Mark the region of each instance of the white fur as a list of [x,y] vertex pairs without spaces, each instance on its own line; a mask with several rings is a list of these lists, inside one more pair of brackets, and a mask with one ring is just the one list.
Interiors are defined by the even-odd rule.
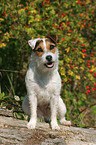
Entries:
[[38,39],[39,40],[41,39],[39,38],[35,39],[33,39],[28,41],[28,43],[33,50],[35,46],[35,45]]
[[[63,101],[60,96],[61,84],[61,80],[60,76],[58,72],[58,50],[53,54],[52,52],[47,50],[46,47],[45,39],[42,39],[44,43],[44,53],[41,58],[39,56],[34,54],[34,52],[32,52],[31,62],[30,62],[28,71],[27,72],[25,80],[27,89],[27,95],[24,100],[22,104],[22,109],[23,107],[24,112],[30,115],[30,120],[27,126],[29,129],[33,129],[36,127],[37,115],[37,106],[39,105],[43,107],[45,104],[45,106],[49,104],[50,104],[51,112],[51,114],[47,114],[48,118],[50,115],[51,121],[51,128],[54,129],[59,129],[59,127],[57,123],[57,112],[58,114],[59,120],[61,124],[70,125],[71,125],[71,123],[70,121],[66,121],[64,115],[65,117],[66,110],[65,103],[64,105]],[[52,56],[52,60],[54,63],[54,67],[52,68],[48,68],[43,64],[47,63],[46,57],[47,55],[51,55]],[[32,49],[34,49],[36,42],[38,39],[34,40],[31,40],[29,41],[31,45]],[[38,112],[42,115],[43,112]]]

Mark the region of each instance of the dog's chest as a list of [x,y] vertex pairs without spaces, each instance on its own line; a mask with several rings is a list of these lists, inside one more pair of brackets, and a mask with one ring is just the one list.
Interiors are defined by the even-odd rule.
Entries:
[[55,85],[52,81],[48,82],[47,86],[46,83],[45,83],[41,81],[40,84],[38,82],[36,89],[37,96],[39,104],[40,103],[45,102],[49,102],[53,94],[54,96],[55,93]]
[[51,98],[55,96],[55,97],[59,97],[60,93],[61,85],[61,81],[58,71],[56,70],[49,75],[41,75],[39,72],[38,74],[34,73],[30,68],[27,73],[25,81],[26,81],[26,85],[28,92],[28,94],[32,94],[34,93],[37,97],[39,105],[41,102],[41,104],[44,103],[49,103]]

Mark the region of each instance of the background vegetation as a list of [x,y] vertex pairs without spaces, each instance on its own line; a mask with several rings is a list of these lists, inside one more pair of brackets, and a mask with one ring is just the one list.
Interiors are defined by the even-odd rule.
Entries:
[[[6,106],[6,108],[20,111],[22,110],[21,105],[23,99],[26,92],[24,79],[30,59],[31,49],[28,45],[27,40],[39,37],[44,37],[50,33],[53,33],[59,36],[58,46],[60,53],[59,71],[61,75],[62,81],[62,88],[61,95],[67,107],[68,111],[66,117],[71,120],[73,124],[77,124],[79,126],[95,126],[96,108],[96,84],[95,80],[96,76],[96,64],[95,60],[96,52],[96,43],[95,36],[96,32],[95,15],[96,6],[95,4],[95,0],[48,0],[50,1],[44,0],[24,0],[26,1],[18,0],[1,0],[0,11],[0,71],[1,85],[0,104],[1,108]],[[21,118],[25,117],[21,114],[18,113],[14,116]]]

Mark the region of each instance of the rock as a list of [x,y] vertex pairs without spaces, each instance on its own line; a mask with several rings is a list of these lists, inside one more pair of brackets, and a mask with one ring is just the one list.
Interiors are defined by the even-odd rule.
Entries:
[[55,144],[56,145],[56,144],[61,145],[66,145],[65,140],[61,138],[57,138],[53,139],[46,139],[43,143],[42,141],[41,145],[50,145],[48,144],[53,145]]
[[61,145],[96,145],[96,130],[92,129],[87,129],[76,127],[75,127],[69,126],[71,127],[60,125],[60,129],[59,131],[55,131],[51,130],[48,123],[44,123],[38,122],[37,125],[36,129],[32,130],[27,129],[26,127],[27,121],[23,120],[15,119],[11,117],[0,116],[0,144],[2,144],[6,145],[10,144],[15,145],[13,144],[20,145],[52,145],[56,144]]

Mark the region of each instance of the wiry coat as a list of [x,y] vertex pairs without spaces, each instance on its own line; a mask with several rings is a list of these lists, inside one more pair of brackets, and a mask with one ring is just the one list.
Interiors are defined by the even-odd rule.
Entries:
[[25,80],[26,84],[27,91],[27,95],[24,100],[22,105],[24,112],[30,115],[30,120],[27,126],[29,127],[27,128],[33,129],[36,127],[37,115],[37,109],[38,111],[39,116],[46,120],[50,120],[51,118],[51,125],[52,129],[59,129],[59,127],[57,123],[57,112],[58,114],[60,123],[62,124],[71,125],[70,121],[66,121],[64,115],[65,117],[66,110],[65,103],[64,105],[63,101],[60,96],[61,84],[61,80],[60,76],[58,72],[58,50],[56,46],[53,41],[48,38],[45,38],[41,39],[29,40],[29,45],[31,46],[33,50],[31,58],[31,62],[30,62],[28,71],[27,72]]

